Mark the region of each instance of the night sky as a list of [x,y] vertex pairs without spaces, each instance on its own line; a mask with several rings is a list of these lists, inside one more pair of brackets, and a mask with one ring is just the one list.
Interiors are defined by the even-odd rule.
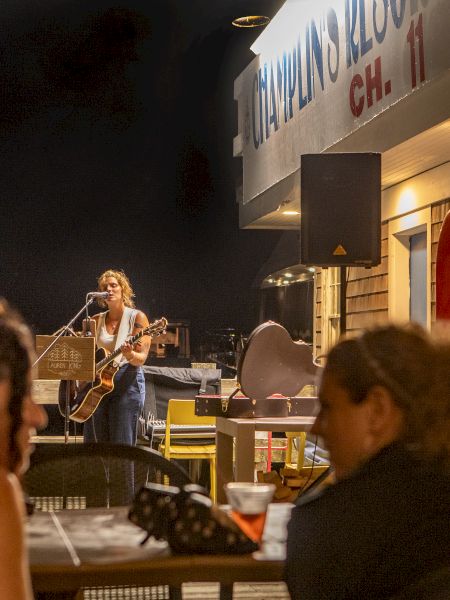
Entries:
[[[232,139],[237,127],[232,82],[253,57],[248,48],[257,34],[230,27],[231,16],[236,16],[236,5],[253,10],[251,3],[172,0],[102,0],[7,0],[0,7],[0,67],[2,86],[0,97],[0,224],[1,294],[14,304],[38,333],[52,333],[70,319],[84,303],[85,293],[96,289],[96,277],[108,267],[125,269],[134,286],[137,305],[153,319],[165,314],[170,320],[189,319],[194,344],[199,342],[207,329],[234,327],[248,332],[256,325],[258,294],[251,286],[258,271],[280,237],[279,231],[239,231],[234,182],[241,166],[232,156]],[[275,1],[265,7],[274,14]]]

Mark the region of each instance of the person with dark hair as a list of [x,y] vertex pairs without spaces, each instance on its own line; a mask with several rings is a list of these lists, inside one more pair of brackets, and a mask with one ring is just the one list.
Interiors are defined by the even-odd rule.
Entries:
[[[321,409],[311,432],[322,438],[328,450],[337,481],[320,493],[304,494],[294,508],[288,527],[287,558],[285,576],[293,600],[374,599],[392,598],[431,574],[444,570],[448,581],[450,559],[450,346],[433,341],[420,327],[411,325],[404,327],[389,325],[369,330],[359,337],[339,342],[328,355],[319,391]],[[408,598],[423,597],[414,594]]]
[[120,347],[121,353],[116,359],[121,365],[114,378],[114,388],[100,403],[93,415],[84,425],[84,442],[107,442],[130,445],[136,445],[138,419],[145,402],[145,381],[142,366],[146,361],[152,337],[148,335],[143,336],[132,347],[128,339],[150,325],[147,316],[141,311],[134,307],[132,287],[129,280],[123,271],[107,270],[98,279],[98,291],[108,293],[107,299],[98,301],[100,306],[108,308],[105,312],[93,316],[96,323],[96,347],[103,348],[109,354]]
[[38,429],[46,426],[46,414],[40,406],[34,403],[31,394],[32,341],[29,330],[19,317],[10,309],[5,301],[0,300],[0,599],[5,600],[29,600],[33,597],[29,575],[27,557],[24,539],[23,523],[25,514],[23,497],[19,481],[21,475],[27,467],[30,450],[30,436]]

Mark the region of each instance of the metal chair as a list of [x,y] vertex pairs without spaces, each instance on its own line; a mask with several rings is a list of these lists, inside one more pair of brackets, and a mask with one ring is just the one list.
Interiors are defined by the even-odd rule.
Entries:
[[97,506],[106,507],[128,505],[132,500],[136,491],[147,482],[161,483],[166,481],[173,485],[182,486],[191,481],[182,467],[168,461],[155,450],[105,443],[92,444],[40,444],[31,456],[30,467],[24,478],[24,487],[30,498],[34,499],[35,507],[42,510],[69,508],[78,509]]
[[[205,459],[209,461],[210,467],[210,492],[212,500],[215,502],[216,498],[216,445],[209,440],[205,440],[203,444],[194,443],[190,444],[177,444],[176,440],[171,439],[171,425],[215,425],[215,417],[197,416],[195,413],[195,400],[177,399],[170,399],[168,405],[165,435],[164,441],[161,443],[160,448],[166,459],[190,460]],[[196,442],[200,441],[197,436],[195,440]],[[189,433],[184,436],[189,439]],[[210,439],[212,434],[207,434]]]
[[[32,455],[29,468],[23,479],[24,489],[37,510],[82,509],[92,507],[102,507],[121,506],[130,504],[135,492],[147,482],[166,483],[180,487],[192,482],[185,471],[178,465],[165,459],[162,455],[153,449],[103,443],[89,444],[39,444]],[[128,598],[132,592],[138,597],[145,593],[145,597],[181,600],[181,589],[165,586],[143,588],[128,586],[108,588],[108,593],[115,593],[114,598]],[[90,588],[80,592],[79,597],[93,599],[106,597],[104,588]]]
[[[287,442],[286,457],[285,462],[285,466],[289,468],[293,468],[298,470],[303,467],[305,450],[306,442],[306,432],[286,432]],[[293,452],[294,440],[298,440],[297,453],[297,459],[295,464],[293,461]]]

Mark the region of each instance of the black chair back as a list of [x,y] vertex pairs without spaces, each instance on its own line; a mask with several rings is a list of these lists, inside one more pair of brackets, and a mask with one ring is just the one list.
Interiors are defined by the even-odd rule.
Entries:
[[35,503],[36,508],[44,510],[63,508],[79,509],[100,506],[104,507],[129,505],[137,491],[147,482],[162,483],[180,486],[190,483],[189,477],[179,465],[166,459],[159,453],[152,449],[104,443],[94,444],[39,444],[31,457],[30,467],[24,477],[24,487],[27,494]]

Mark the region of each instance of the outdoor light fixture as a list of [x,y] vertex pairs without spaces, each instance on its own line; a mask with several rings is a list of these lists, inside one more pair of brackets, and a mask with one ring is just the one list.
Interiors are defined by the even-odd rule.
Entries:
[[253,28],[262,27],[266,25],[270,22],[270,18],[262,15],[256,16],[249,16],[239,17],[233,20],[232,23],[233,26],[241,28]]
[[305,282],[312,281],[314,277],[314,268],[307,268],[302,265],[298,264],[287,268],[271,273],[264,278],[261,284],[261,289],[264,289],[278,287],[285,287]]

